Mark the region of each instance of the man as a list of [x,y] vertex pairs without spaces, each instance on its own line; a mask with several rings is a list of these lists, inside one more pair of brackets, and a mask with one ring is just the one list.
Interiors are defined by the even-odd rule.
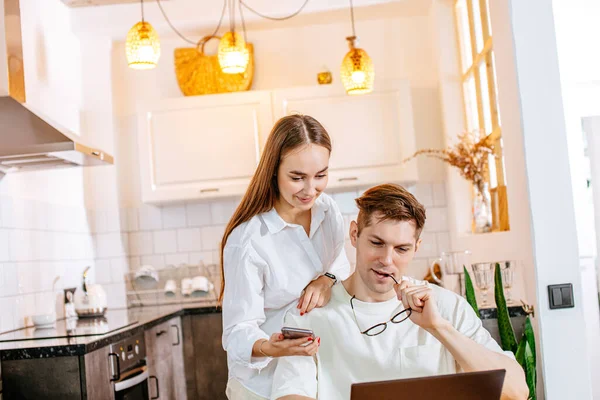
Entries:
[[473,310],[464,299],[453,292],[433,285],[403,277],[421,242],[419,237],[425,223],[425,209],[414,196],[398,185],[386,184],[368,189],[356,202],[359,208],[358,219],[350,225],[350,239],[356,250],[356,270],[348,279],[333,288],[329,304],[301,317],[295,310],[288,313],[285,325],[313,330],[320,344],[316,358],[299,356],[279,358],[273,382],[272,399],[349,399],[351,383],[397,379],[421,376],[496,369],[506,369],[502,399],[526,399],[528,394],[523,371],[510,352],[505,354],[484,328]]

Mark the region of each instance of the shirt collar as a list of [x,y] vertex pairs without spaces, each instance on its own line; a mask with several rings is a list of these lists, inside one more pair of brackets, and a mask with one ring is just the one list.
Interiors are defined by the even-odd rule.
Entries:
[[[283,220],[274,207],[269,211],[263,213],[262,218],[268,229],[271,234],[277,233],[284,229],[287,226],[294,226],[294,224],[290,224]],[[316,229],[318,228],[325,218],[325,213],[329,210],[329,206],[320,195],[312,206],[311,223],[311,238]]]

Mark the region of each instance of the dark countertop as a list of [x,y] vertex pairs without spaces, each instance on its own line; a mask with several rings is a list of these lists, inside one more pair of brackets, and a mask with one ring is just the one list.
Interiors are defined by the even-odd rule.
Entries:
[[[24,359],[72,356],[80,356],[142,332],[170,319],[177,316],[197,314],[217,313],[222,311],[214,305],[188,303],[184,304],[116,309],[107,310],[105,317],[109,325],[105,324],[99,328],[109,332],[105,334],[94,334],[94,327],[90,326],[90,336],[80,336],[68,338],[53,338],[53,336],[63,336],[65,331],[65,320],[58,320],[55,329],[47,329],[25,328],[0,335],[0,361]],[[110,325],[123,328],[111,330]]]

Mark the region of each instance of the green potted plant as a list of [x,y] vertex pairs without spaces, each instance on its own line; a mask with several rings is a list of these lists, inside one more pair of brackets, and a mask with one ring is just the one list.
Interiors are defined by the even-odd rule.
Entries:
[[[509,314],[504,293],[500,265],[496,262],[495,271],[495,299],[497,307],[498,321],[498,325],[502,349],[506,351],[512,351],[517,361],[522,367],[525,373],[527,384],[529,388],[529,399],[536,400],[536,351],[534,334],[529,314],[526,318],[522,337],[518,343],[516,337]],[[474,287],[466,267],[464,267],[466,295],[467,302],[472,306],[478,316],[480,316],[477,304]]]

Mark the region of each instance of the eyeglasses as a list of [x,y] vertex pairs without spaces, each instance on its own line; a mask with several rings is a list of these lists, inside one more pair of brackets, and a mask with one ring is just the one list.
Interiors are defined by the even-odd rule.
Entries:
[[389,322],[396,324],[400,323],[404,321],[409,318],[412,312],[411,308],[407,308],[399,312],[392,317],[389,321],[380,323],[370,327],[364,331],[361,329],[356,316],[353,304],[353,300],[355,299],[355,296],[351,296],[350,303],[356,323],[358,327],[362,334],[369,336],[377,336],[385,331]]

